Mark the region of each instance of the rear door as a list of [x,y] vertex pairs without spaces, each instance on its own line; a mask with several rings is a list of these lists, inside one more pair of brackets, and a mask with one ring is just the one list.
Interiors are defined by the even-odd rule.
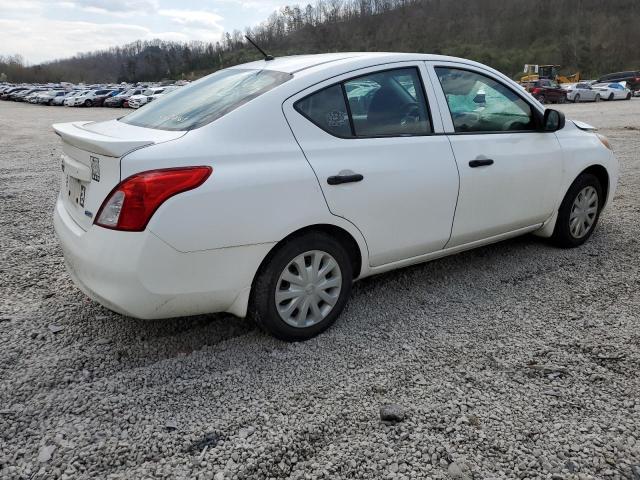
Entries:
[[458,191],[458,173],[448,138],[442,134],[443,128],[429,81],[423,82],[424,64],[420,62],[402,62],[352,72],[321,83],[298,94],[286,101],[282,107],[295,136],[318,179],[331,212],[352,222],[362,233],[367,243],[371,265],[376,266],[417,256],[442,249],[449,239]]
[[[521,89],[509,85],[489,71],[477,67],[449,62],[429,63],[429,71],[436,88],[438,100],[460,174],[460,189],[451,240],[447,247],[452,247],[541,224],[552,215],[555,210],[563,176],[563,158],[561,148],[555,134],[537,131],[534,106],[529,103]],[[478,99],[478,90],[484,91],[482,98]]]

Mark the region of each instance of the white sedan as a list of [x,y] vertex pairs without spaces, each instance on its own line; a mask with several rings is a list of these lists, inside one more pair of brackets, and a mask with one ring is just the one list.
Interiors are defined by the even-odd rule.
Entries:
[[596,84],[592,86],[592,89],[597,92],[603,100],[618,100],[622,99],[626,100],[630,100],[633,95],[629,89],[622,85],[618,83],[611,83],[607,84]]
[[220,312],[250,317],[275,336],[288,340],[305,340],[331,326],[345,306],[354,280],[532,232],[565,248],[583,244],[593,232],[603,208],[612,200],[618,177],[618,164],[605,137],[586,124],[566,120],[561,112],[545,108],[509,78],[484,65],[459,58],[420,54],[345,53],[287,57],[250,63],[222,70],[169,94],[118,120],[57,124],[52,126],[62,139],[62,184],[53,219],[71,277],[87,295],[118,313],[148,319]]
[[150,88],[145,90],[140,94],[131,96],[128,101],[128,106],[131,108],[137,109],[143,106],[164,93],[165,89],[164,87],[158,87],[156,88]]

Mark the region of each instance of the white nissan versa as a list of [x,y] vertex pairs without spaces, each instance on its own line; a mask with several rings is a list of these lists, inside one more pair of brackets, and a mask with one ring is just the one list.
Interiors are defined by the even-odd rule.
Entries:
[[421,54],[343,53],[280,58],[250,63],[222,70],[180,89],[116,121],[60,123],[53,126],[63,143],[61,191],[55,209],[54,223],[71,277],[87,295],[118,313],[148,319],[227,311],[239,316],[249,315],[275,336],[289,340],[306,339],[329,327],[344,308],[354,279],[429,260],[530,232],[550,238],[561,247],[574,247],[586,241],[593,232],[603,207],[613,198],[619,167],[606,138],[584,123],[565,120],[562,113],[545,108],[507,77],[484,65],[457,58]]

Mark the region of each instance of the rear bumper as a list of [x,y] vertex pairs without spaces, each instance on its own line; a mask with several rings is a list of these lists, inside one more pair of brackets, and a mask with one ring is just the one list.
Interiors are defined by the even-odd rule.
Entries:
[[254,275],[263,259],[271,248],[273,244],[263,244],[185,253],[177,251],[148,230],[141,232],[120,232],[93,226],[87,231],[82,230],[69,215],[59,198],[54,213],[54,227],[64,254],[66,266],[74,282],[86,295],[110,309],[124,315],[146,319],[156,319],[226,311],[239,316],[245,316],[250,288]]

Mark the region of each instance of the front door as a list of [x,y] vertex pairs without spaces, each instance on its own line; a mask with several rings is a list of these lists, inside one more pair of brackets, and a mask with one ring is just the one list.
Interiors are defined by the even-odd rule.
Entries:
[[555,134],[537,131],[534,107],[526,99],[524,94],[516,91],[490,72],[454,64],[440,63],[428,66],[433,82],[437,84],[439,101],[460,174],[460,191],[449,248],[540,224],[551,216],[556,208],[563,175],[563,160],[561,148]]
[[442,249],[449,240],[459,186],[458,172],[449,141],[443,133],[441,120],[437,110],[428,108],[436,103],[428,78],[423,87],[422,74],[427,72],[421,62],[404,62],[350,73],[311,88],[285,102],[284,109],[289,124],[306,157],[316,174],[331,212],[352,222],[362,233],[367,243],[371,266],[378,266]]

